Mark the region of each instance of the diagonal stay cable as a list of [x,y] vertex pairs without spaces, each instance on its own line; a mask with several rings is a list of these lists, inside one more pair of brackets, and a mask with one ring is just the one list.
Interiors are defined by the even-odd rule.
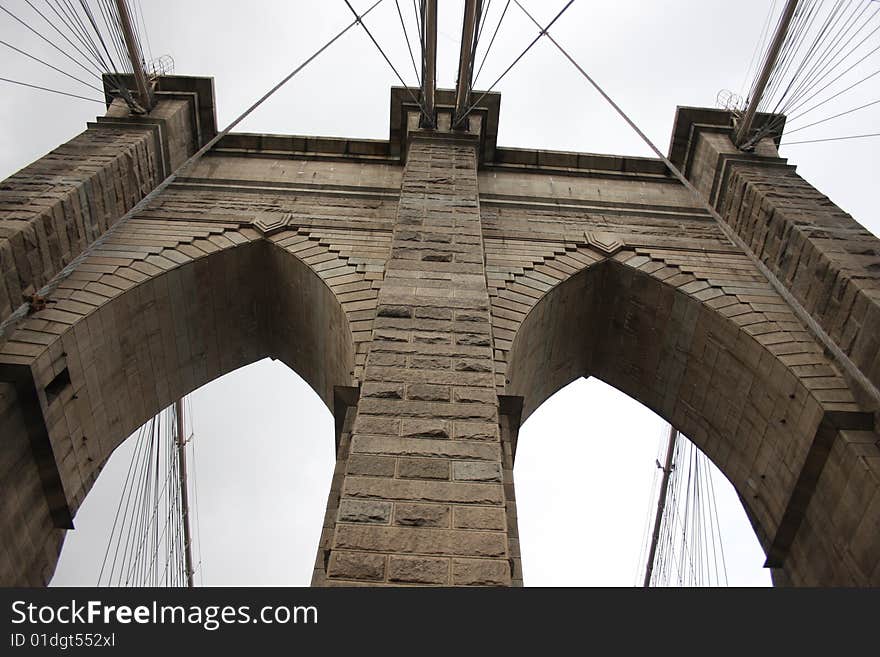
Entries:
[[[829,38],[820,57],[818,57],[797,88],[790,96],[789,104],[808,91],[826,70],[833,69],[834,62],[849,42],[867,25],[867,20],[858,28],[858,20],[865,12],[869,5],[865,5],[859,13],[858,6],[852,11],[844,25],[834,34],[833,38]],[[842,46],[841,43],[849,34],[849,38]],[[853,30],[857,31],[851,34]]]
[[772,0],[767,13],[763,28],[757,41],[748,67],[738,90],[740,94],[743,98],[746,94],[746,84],[752,77],[756,64],[759,64],[758,55],[765,50],[765,45],[769,37],[770,31],[771,20],[774,14],[776,4],[776,0]]
[[[70,33],[83,47],[90,56],[90,60],[107,78],[116,89],[123,90],[124,86],[118,76],[114,67],[104,57],[84,19],[74,4],[74,0],[46,0],[46,3]],[[99,74],[99,80],[104,78]]]
[[35,29],[29,24],[1,5],[0,9],[16,21],[21,24],[38,37],[61,53],[63,55],[92,75],[95,75],[95,73],[84,67],[83,64],[74,58],[51,40]]
[[[89,58],[90,57],[66,35],[52,20],[29,0],[25,0],[28,5],[51,27],[72,47],[82,56],[87,63],[94,67],[94,65]],[[95,67],[97,77],[100,78],[102,72],[99,67]],[[90,70],[83,66],[79,65],[86,70]]]
[[[120,67],[117,66],[109,50],[100,28],[96,19],[86,0],[79,0],[80,5],[98,40],[101,45],[109,63],[110,68],[107,70],[119,71],[120,69],[124,71],[128,70],[124,66]],[[117,90],[128,106],[138,114],[146,113],[135,100],[132,96],[125,83],[118,78],[116,79],[118,86]]]
[[491,6],[491,0],[489,0],[484,8],[482,0],[478,0],[476,3],[475,24],[474,35],[471,45],[467,74],[467,94],[466,98],[469,98],[473,90],[473,77],[476,55],[485,22],[485,19]]
[[488,0],[484,9],[481,5],[479,8],[482,15],[477,32],[476,39],[477,43],[481,38],[485,25],[487,21],[487,18],[491,10],[491,6],[492,0]]
[[67,77],[80,83],[102,94],[103,90],[55,66],[50,63],[15,46],[7,42],[0,39],[0,44],[1,44],[11,49],[28,58],[44,65]]
[[477,107],[479,104],[514,67],[544,35],[549,36],[548,30],[563,14],[569,7],[573,4],[574,0],[569,0],[566,4],[548,24],[545,28],[535,21],[539,29],[539,33],[490,86],[484,93],[463,112],[456,125],[460,125],[473,109]]
[[421,6],[423,4],[424,0],[423,0],[417,4],[417,0],[413,0],[414,13],[416,17],[417,27],[418,34],[421,45],[424,46],[424,37],[422,27],[422,23],[421,19],[422,15]]
[[[833,41],[826,46],[823,58],[814,66],[810,76],[805,79],[800,92],[792,95],[790,104],[813,88],[842,62],[844,50],[869,24],[872,19],[880,10],[880,5],[860,26],[858,21],[870,6],[866,4],[860,13],[853,12],[845,28],[840,30]],[[845,37],[845,42],[841,43]]]
[[143,29],[144,36],[146,43],[150,59],[151,60],[154,58],[149,35],[149,32],[146,25],[141,0],[136,0],[136,6],[139,16],[141,25]]
[[[788,120],[792,121],[814,110],[878,74],[879,70],[825,99],[801,111],[797,111],[813,99],[820,95],[839,80],[880,49],[880,45],[878,45],[844,70],[819,89],[803,99],[803,94],[783,108],[789,116]],[[879,25],[847,53],[833,68],[829,70],[816,81],[811,89],[808,89],[805,93],[811,92],[813,88],[840,65],[868,39],[880,29]],[[778,116],[775,121],[770,123],[757,134],[759,138],[782,125],[783,118]]]
[[395,0],[395,3],[401,26],[415,74],[417,82],[421,85],[420,74],[417,67],[409,36],[400,6],[399,0]]
[[878,69],[867,76],[850,85],[842,90],[837,92],[831,96],[792,116],[790,120],[794,120],[803,116],[809,113],[833,100],[846,93],[870,79],[880,74],[880,69]]
[[[372,5],[305,60],[243,112],[226,127],[191,156],[108,229],[37,292],[38,296],[46,297],[99,247],[134,216],[143,210],[175,181],[180,176],[193,166],[223,138],[265,101],[357,24],[384,0],[376,0]],[[29,303],[22,304],[5,320],[0,325],[0,340],[5,339],[19,322],[28,315]]]
[[825,118],[813,122],[793,129],[786,129],[786,136],[790,136],[792,133],[817,125],[821,124],[826,122],[855,112],[875,105],[880,104],[880,99],[871,102]]
[[[96,68],[98,72],[97,78],[101,79],[103,73],[108,73],[108,68],[97,49],[93,39],[80,26],[68,7],[57,0],[51,1],[47,0],[47,4],[63,26],[67,29],[71,36],[82,45],[83,49],[75,47],[86,59],[88,63]],[[48,19],[51,23],[55,27],[55,22]],[[60,32],[60,28],[54,28]]]
[[779,146],[786,146],[802,144],[837,141],[876,137],[880,137],[880,133],[868,133],[870,134],[852,135],[817,139],[788,142],[782,142]]
[[100,44],[104,52],[107,56],[107,60],[110,64],[111,70],[118,70],[122,67],[118,67],[111,54],[98,23],[86,0],[79,0],[87,19],[97,37]]
[[32,84],[16,80],[0,77],[0,81],[49,92],[57,94],[94,102],[104,105],[105,104],[103,100],[96,99],[50,88]]
[[477,52],[485,25],[488,14],[491,8],[491,0],[488,0],[484,8],[482,1],[477,2],[476,12],[477,25],[472,45],[469,63],[468,78],[469,82],[468,95],[473,91],[473,76]]
[[356,23],[361,25],[364,30],[394,73],[411,98],[418,106],[424,117],[431,123],[433,123],[433,117],[429,117],[425,108],[421,102],[413,93],[389,58],[384,51],[365,24],[362,19],[366,14],[359,16],[348,0],[344,0],[345,3],[356,18]]
[[[778,278],[754,253],[746,243],[727,223],[703,195],[659,149],[652,141],[602,88],[553,37],[545,28],[542,32],[561,53],[624,120],[666,166],[669,170],[701,204],[715,221],[722,233],[745,253],[774,289],[788,304],[800,320],[828,351],[847,374],[858,382],[859,386],[876,401],[880,401],[880,391],[852,361],[836,342],[831,339],[825,331]],[[519,0],[513,0],[535,25],[541,26],[524,7]]]
[[511,0],[508,0],[502,12],[486,50],[484,53],[477,71],[472,80],[472,85],[475,85],[479,77],[491,49],[494,43],[502,23],[509,7]]

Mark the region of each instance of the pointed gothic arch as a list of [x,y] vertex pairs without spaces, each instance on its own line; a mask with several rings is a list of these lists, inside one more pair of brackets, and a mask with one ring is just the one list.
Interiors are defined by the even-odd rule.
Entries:
[[[309,384],[333,413],[339,390],[350,387],[355,377],[358,343],[349,316],[332,279],[320,274],[328,270],[313,261],[338,262],[339,276],[358,277],[357,269],[314,234],[294,228],[265,234],[250,228],[178,227],[167,221],[164,231],[150,224],[156,246],[134,260],[122,250],[115,263],[100,257],[90,258],[63,283],[47,308],[27,318],[4,346],[2,370],[3,432],[23,462],[14,487],[19,500],[6,506],[0,520],[17,549],[9,562],[21,568],[7,579],[35,585],[47,583],[53,573],[65,531],[111,453],[142,424],[181,397],[227,373],[268,356],[283,361]],[[29,467],[30,451],[39,456],[36,467]],[[170,246],[170,234],[180,241]]]
[[[809,562],[790,557],[806,549],[835,550],[838,556],[856,537],[836,535],[827,526],[816,532],[816,522],[832,523],[833,510],[847,501],[816,496],[812,489],[827,482],[826,461],[836,470],[854,457],[845,446],[876,439],[871,414],[861,410],[843,377],[775,293],[743,264],[744,279],[738,285],[700,275],[700,254],[623,250],[610,257],[586,245],[578,249],[594,261],[537,296],[529,312],[516,325],[510,347],[503,357],[506,373],[502,393],[521,398],[523,422],[544,400],[579,376],[595,376],[643,404],[685,433],[721,470],[737,490],[778,581],[821,581],[822,576],[850,582],[866,575],[851,559],[827,558],[823,567],[835,572],[814,573]],[[820,545],[803,546],[821,535],[826,537]]]

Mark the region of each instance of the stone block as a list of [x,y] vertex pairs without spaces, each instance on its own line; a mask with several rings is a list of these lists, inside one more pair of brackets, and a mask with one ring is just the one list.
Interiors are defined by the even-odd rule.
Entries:
[[334,550],[331,554],[328,566],[328,576],[333,578],[374,581],[385,580],[385,565],[386,559],[385,555],[357,552]]
[[501,482],[502,478],[501,467],[500,463],[474,462],[467,462],[457,461],[453,463],[453,479],[459,481],[488,482]]
[[430,420],[412,419],[406,418],[401,421],[400,428],[400,434],[402,437],[415,438],[448,439],[450,434],[450,422],[441,420]]
[[348,474],[387,477],[393,477],[395,469],[395,459],[391,457],[375,456],[363,454],[351,454],[348,460],[347,467]]
[[501,484],[403,480],[350,476],[346,476],[343,486],[343,495],[360,499],[398,500],[420,502],[441,502],[469,504],[498,505],[503,504],[505,500]]
[[398,477],[403,478],[419,479],[448,480],[450,475],[450,462],[444,459],[430,458],[402,458],[398,460],[397,471]]
[[453,510],[454,519],[453,524],[455,528],[464,529],[480,529],[501,531],[505,529],[505,517],[506,513],[505,509],[496,507],[460,506],[455,506]]
[[508,560],[497,560],[453,559],[453,584],[457,586],[510,586],[511,580],[511,569]]
[[450,401],[450,387],[448,386],[429,384],[419,384],[416,383],[407,385],[406,393],[407,399],[413,400],[430,401]]
[[450,524],[451,511],[449,506],[421,504],[409,504],[397,502],[394,509],[394,524],[404,526],[449,528]]
[[339,549],[363,551],[388,552],[400,554],[417,554],[432,556],[507,557],[507,540],[503,533],[405,527],[386,527],[363,525],[339,525],[336,529],[334,540],[334,548]]
[[366,501],[343,499],[339,503],[338,518],[339,522],[367,523],[388,524],[390,519],[392,506],[390,502]]
[[388,580],[394,582],[416,584],[431,584],[440,585],[449,583],[449,560],[440,558],[399,557],[393,556],[389,558],[388,575]]

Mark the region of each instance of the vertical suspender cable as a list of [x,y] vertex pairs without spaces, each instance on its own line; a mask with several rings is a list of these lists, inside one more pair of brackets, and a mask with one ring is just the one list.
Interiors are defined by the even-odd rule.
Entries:
[[186,444],[183,401],[179,398],[175,404],[176,426],[176,445],[177,451],[181,509],[181,519],[183,531],[183,550],[186,584],[188,588],[193,588],[193,574],[192,547],[189,517],[188,487],[186,461]]
[[654,525],[643,584],[645,588],[649,587],[654,566],[662,520],[664,512],[669,485],[670,476],[673,466],[673,460],[678,432],[674,427],[670,426],[665,464],[663,470],[663,474]]

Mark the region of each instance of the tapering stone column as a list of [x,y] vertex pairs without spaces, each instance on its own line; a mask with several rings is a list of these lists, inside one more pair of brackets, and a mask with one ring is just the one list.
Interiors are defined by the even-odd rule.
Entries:
[[358,405],[350,433],[343,433],[336,476],[313,584],[511,585],[515,580],[516,535],[510,469],[505,470],[499,428],[499,402],[496,394],[488,294],[485,274],[477,182],[477,135],[412,130],[410,138],[391,255],[387,266]]

